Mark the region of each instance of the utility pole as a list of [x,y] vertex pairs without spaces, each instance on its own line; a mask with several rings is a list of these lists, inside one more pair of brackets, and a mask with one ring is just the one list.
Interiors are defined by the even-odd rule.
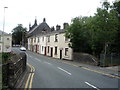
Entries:
[[2,39],[2,52],[4,52],[4,34],[5,22],[5,9],[9,7],[4,7],[4,11],[3,20],[3,26]]

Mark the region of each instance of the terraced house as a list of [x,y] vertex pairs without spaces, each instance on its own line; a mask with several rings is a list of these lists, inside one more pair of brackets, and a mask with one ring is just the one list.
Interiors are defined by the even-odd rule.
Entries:
[[55,30],[54,27],[50,28],[48,24],[46,22],[45,18],[44,18],[42,23],[38,25],[37,26],[37,21],[36,19],[33,26],[30,25],[29,28],[30,29],[28,33],[28,50],[35,52],[39,54],[45,55],[48,56],[55,58],[64,59],[72,60],[72,50],[68,45],[69,41],[66,37],[65,39],[65,29],[68,24],[66,23],[63,24],[63,29],[60,29],[62,28],[58,25],[57,25]]
[[0,53],[2,52],[6,52],[5,53],[11,52],[12,44],[12,35],[4,32],[0,30]]

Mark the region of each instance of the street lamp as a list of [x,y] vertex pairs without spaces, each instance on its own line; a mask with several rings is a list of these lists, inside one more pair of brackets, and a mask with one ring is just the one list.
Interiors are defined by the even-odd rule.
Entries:
[[5,21],[5,9],[9,7],[4,7],[4,11],[3,20],[3,29],[2,36],[3,40],[2,41],[3,43],[2,48],[2,52],[4,52],[4,33]]
[[9,7],[4,7],[4,11],[3,22],[3,31],[4,33],[5,21],[5,9]]

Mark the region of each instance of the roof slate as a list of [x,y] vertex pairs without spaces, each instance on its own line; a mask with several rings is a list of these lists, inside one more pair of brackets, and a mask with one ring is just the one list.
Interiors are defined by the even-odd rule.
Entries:
[[43,32],[42,31],[50,32],[51,30],[47,23],[46,22],[42,22],[42,23],[35,27],[31,30],[28,32],[28,36],[34,36],[39,34]]
[[52,31],[48,24],[46,22],[44,18],[43,21],[43,22],[35,27],[31,30],[28,32],[28,37],[33,37],[45,35],[56,34],[64,33],[65,31],[65,29],[56,30]]

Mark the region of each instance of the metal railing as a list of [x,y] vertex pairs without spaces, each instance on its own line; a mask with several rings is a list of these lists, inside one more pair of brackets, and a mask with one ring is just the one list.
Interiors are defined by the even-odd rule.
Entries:
[[109,66],[120,65],[120,54],[112,53],[110,54],[106,54],[108,55],[101,54],[100,57],[100,66]]

